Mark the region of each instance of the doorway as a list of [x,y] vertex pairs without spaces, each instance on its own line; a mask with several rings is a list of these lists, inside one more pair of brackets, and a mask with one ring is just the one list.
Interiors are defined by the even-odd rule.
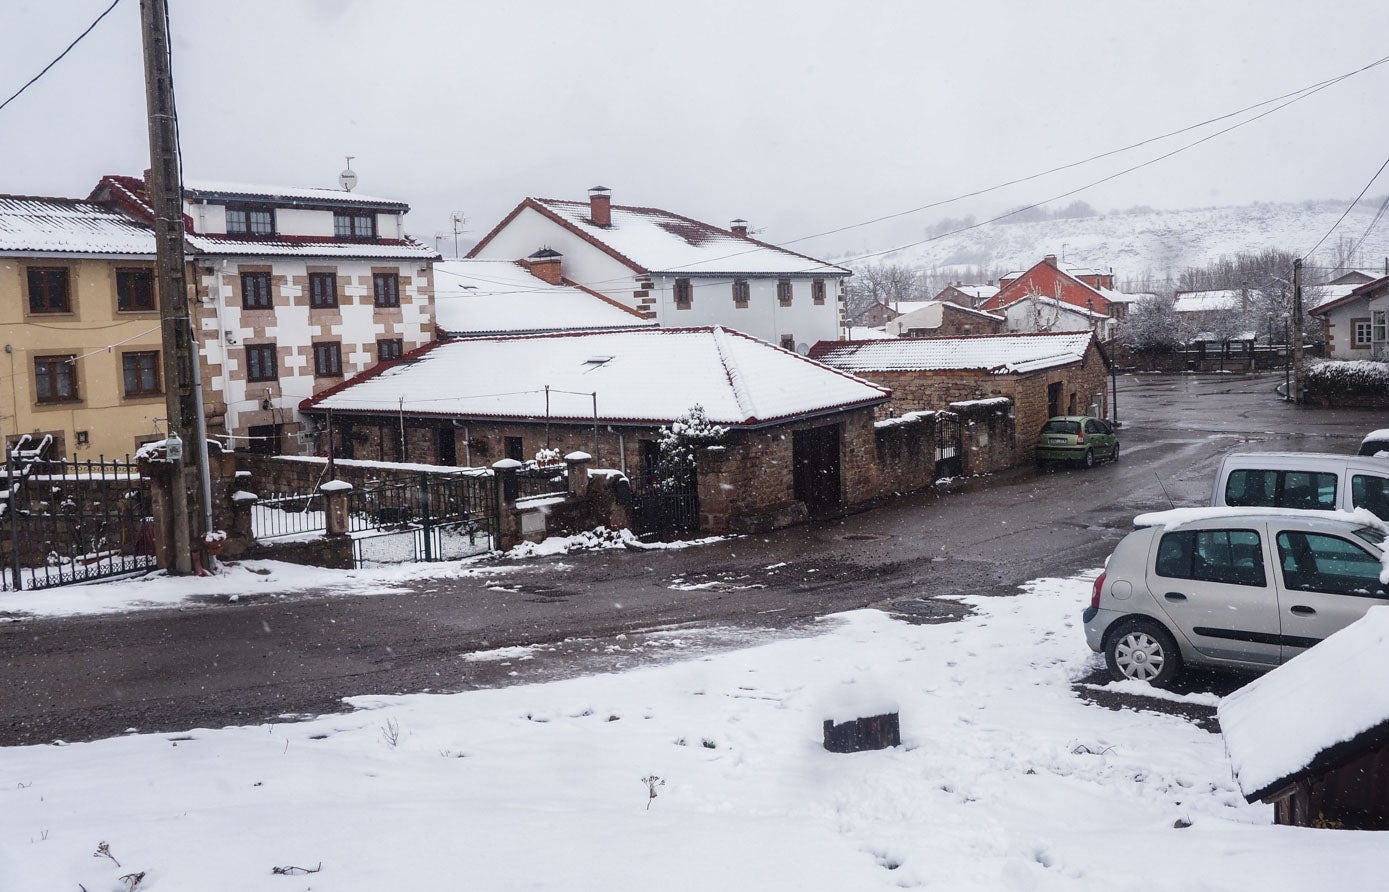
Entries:
[[841,502],[840,432],[838,425],[793,431],[793,480],[794,498],[804,503],[811,515],[820,514],[839,507]]

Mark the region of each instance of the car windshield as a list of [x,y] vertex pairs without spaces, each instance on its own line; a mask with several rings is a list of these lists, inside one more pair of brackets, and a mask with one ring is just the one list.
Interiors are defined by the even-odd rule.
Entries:
[[1059,434],[1068,434],[1075,435],[1080,433],[1081,427],[1080,422],[1061,419],[1052,419],[1047,422],[1043,428],[1042,433]]

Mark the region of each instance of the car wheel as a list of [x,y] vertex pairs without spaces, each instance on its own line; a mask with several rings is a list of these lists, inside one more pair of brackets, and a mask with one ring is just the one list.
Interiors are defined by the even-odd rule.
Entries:
[[1093,467],[1095,462],[1093,449],[1087,449],[1082,460],[1082,464],[1087,468]]
[[1167,687],[1181,670],[1182,659],[1174,638],[1161,626],[1151,621],[1132,619],[1123,622],[1109,634],[1105,650],[1106,661],[1111,677],[1119,681],[1130,680],[1145,681],[1156,687]]
[[1120,447],[1117,441],[1113,446],[1111,458],[1112,462],[1118,462],[1120,453],[1119,451]]

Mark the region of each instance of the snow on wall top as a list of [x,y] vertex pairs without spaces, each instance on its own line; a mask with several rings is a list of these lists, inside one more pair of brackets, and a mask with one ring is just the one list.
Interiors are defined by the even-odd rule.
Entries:
[[535,419],[547,417],[546,385],[549,389],[548,413],[550,418],[592,423],[596,406],[599,422],[669,423],[698,403],[716,424],[748,426],[832,410],[875,404],[887,400],[890,391],[738,332],[714,327],[577,333],[465,339],[444,343],[372,375],[362,376],[305,404],[306,408],[436,415]]
[[1219,722],[1237,782],[1250,802],[1272,792],[1306,770],[1334,766],[1336,753],[1327,751],[1389,721],[1389,689],[1382,677],[1383,655],[1389,650],[1389,606],[1372,607],[1365,616],[1293,659],[1224,698],[1218,708]]
[[[1214,290],[1179,292],[1176,296],[1174,307],[1177,312],[1195,312],[1239,308],[1241,301],[1241,291],[1237,289],[1225,289],[1223,290]],[[1248,289],[1248,299],[1252,301],[1261,297],[1262,293],[1255,289]]]
[[1073,363],[1083,359],[1093,333],[1085,331],[1064,333],[987,335],[952,338],[916,338],[851,342],[821,341],[811,351],[811,356],[827,365],[852,373],[883,371],[986,370],[998,373],[1024,372]]
[[191,198],[210,198],[215,195],[233,198],[281,199],[286,201],[333,204],[341,204],[345,206],[368,206],[405,212],[409,206],[398,200],[366,195],[339,189],[309,188],[203,180],[184,180],[183,184],[185,196]]
[[598,226],[589,221],[590,202],[543,199],[535,199],[538,204],[563,218],[565,223],[591,239],[602,243],[646,270],[655,273],[686,273],[691,275],[758,274],[848,275],[850,270],[752,239],[736,236],[728,231],[660,209],[611,205],[611,226]]
[[142,255],[152,257],[156,254],[153,232],[124,216],[92,203],[62,198],[0,196],[0,251],[23,252]]
[[577,286],[550,284],[532,274],[519,261],[499,260],[454,260],[435,263],[435,312],[438,328],[456,334],[540,332],[569,330],[644,327],[656,323]]

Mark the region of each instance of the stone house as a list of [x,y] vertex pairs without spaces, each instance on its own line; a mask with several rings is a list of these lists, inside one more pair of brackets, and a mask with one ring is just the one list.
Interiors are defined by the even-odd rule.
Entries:
[[562,255],[563,278],[596,291],[668,327],[716,325],[735,329],[787,349],[798,350],[819,340],[840,338],[844,325],[844,281],[850,270],[751,238],[746,220],[735,220],[727,230],[657,208],[615,205],[607,188],[594,186],[587,202],[526,198],[474,246],[468,258],[511,260],[531,257],[537,251],[550,250]]
[[1321,304],[1308,312],[1325,323],[1327,358],[1339,360],[1366,359],[1382,361],[1389,359],[1389,277],[1385,276],[1357,286],[1343,297]]
[[[268,453],[304,454],[312,449],[312,436],[297,408],[301,401],[383,361],[391,361],[431,341],[434,336],[432,265],[439,255],[408,237],[403,226],[408,206],[400,201],[339,190],[188,181],[184,183],[184,207],[193,325],[199,343],[208,433],[236,448]],[[106,175],[89,198],[141,222],[154,219],[142,179]]]
[[3,368],[10,384],[0,390],[0,428],[9,447],[23,434],[52,437],[48,456],[82,459],[115,458],[131,454],[146,441],[163,438],[160,422],[165,414],[162,374],[161,334],[154,275],[155,242],[152,230],[100,205],[67,198],[0,196],[0,332],[6,356]]
[[1030,459],[1030,450],[1047,419],[1055,415],[1093,413],[1103,417],[1108,413],[1109,362],[1092,332],[983,335],[970,337],[907,339],[852,342],[820,342],[810,353],[814,359],[892,390],[890,413],[900,415],[914,411],[947,409],[951,404],[1000,397],[1013,400],[1018,461]]
[[977,308],[994,296],[1000,291],[999,286],[991,284],[978,285],[961,282],[950,283],[934,296],[934,300],[945,301],[969,308]]
[[994,334],[1004,330],[1004,318],[996,314],[979,311],[949,301],[933,300],[924,303],[886,323],[885,330],[888,334],[898,337],[951,337],[978,334]]
[[985,311],[996,312],[1014,301],[1033,294],[1061,301],[1089,311],[1120,319],[1126,313],[1128,302],[1123,295],[1115,289],[1113,274],[1089,268],[1061,267],[1055,255],[1046,255],[1043,260],[1025,271],[1013,272],[1000,278],[998,292],[981,303],[977,308]]
[[889,400],[889,390],[741,333],[715,326],[687,329],[653,329],[466,338],[429,345],[388,366],[372,369],[304,402],[300,408],[326,432],[320,446],[343,458],[486,466],[506,458],[524,462],[547,453],[587,452],[597,467],[618,469],[641,487],[659,455],[658,432],[697,405],[728,432],[724,444],[701,455],[697,473],[700,529],[711,532],[779,526],[878,496],[888,484],[879,463],[874,410]]

